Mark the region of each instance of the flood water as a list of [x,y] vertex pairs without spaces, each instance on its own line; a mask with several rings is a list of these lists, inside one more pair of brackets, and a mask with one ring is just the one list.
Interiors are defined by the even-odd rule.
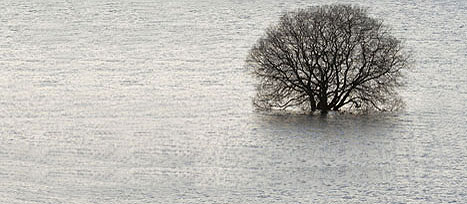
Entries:
[[414,60],[412,68],[406,72],[407,85],[400,92],[408,106],[403,112],[362,116],[333,114],[318,116],[261,113],[254,110],[250,101],[255,94],[253,78],[244,67],[244,60],[249,49],[267,26],[276,21],[282,12],[296,8],[338,1],[206,0],[197,1],[181,0],[168,1],[154,0],[67,0],[1,0],[0,8],[0,203],[432,203],[467,203],[467,0],[416,0],[346,1],[369,7],[371,16],[383,19],[404,42]]

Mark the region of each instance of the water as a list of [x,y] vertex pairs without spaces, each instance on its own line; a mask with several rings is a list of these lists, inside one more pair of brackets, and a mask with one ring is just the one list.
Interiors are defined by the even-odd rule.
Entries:
[[191,1],[108,1],[1,0],[0,8],[0,203],[407,203],[462,203],[467,201],[467,70],[467,2],[462,0],[426,1],[350,1],[371,8],[371,15],[385,20],[397,37],[403,39],[414,60],[412,68],[406,72],[407,84],[401,93],[408,105],[404,112],[363,117],[334,114],[325,117],[283,114],[267,114],[255,112],[251,104],[255,82],[243,65],[248,50],[269,24],[277,20],[281,12],[327,1]]

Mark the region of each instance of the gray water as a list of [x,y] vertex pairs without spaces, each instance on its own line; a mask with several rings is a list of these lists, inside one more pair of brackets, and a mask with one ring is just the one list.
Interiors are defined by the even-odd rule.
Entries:
[[462,0],[364,1],[346,1],[370,7],[371,16],[384,19],[397,37],[403,39],[414,60],[412,68],[406,72],[407,85],[400,92],[408,106],[403,112],[362,116],[332,114],[325,116],[313,116],[290,114],[268,114],[255,111],[251,104],[255,81],[243,67],[248,50],[268,25],[276,21],[282,12],[296,8],[325,3],[329,1],[273,1],[211,0],[199,1],[179,0],[169,1],[153,0],[102,1],[0,0],[0,203],[430,203],[467,202],[467,2]]

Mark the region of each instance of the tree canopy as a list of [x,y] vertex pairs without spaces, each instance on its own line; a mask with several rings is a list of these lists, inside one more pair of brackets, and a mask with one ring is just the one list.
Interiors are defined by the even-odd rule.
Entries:
[[391,34],[389,28],[383,24],[382,20],[376,19],[369,16],[366,9],[358,6],[336,4],[338,5],[315,6],[286,13],[281,17],[278,23],[270,26],[249,52],[246,65],[258,79],[257,94],[254,99],[254,103],[258,108],[267,109],[276,109],[299,108],[312,112],[318,110],[322,112],[343,110],[356,111],[370,110],[387,111],[400,107],[401,101],[396,89],[401,86],[402,70],[408,67],[408,56],[404,51],[400,41]]

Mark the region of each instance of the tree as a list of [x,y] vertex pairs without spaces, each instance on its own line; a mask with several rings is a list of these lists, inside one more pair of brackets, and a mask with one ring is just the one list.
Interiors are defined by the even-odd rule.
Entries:
[[346,110],[351,111],[374,110],[383,111],[393,110],[402,104],[396,90],[401,84],[401,71],[408,67],[408,56],[403,51],[400,41],[390,34],[390,29],[379,20],[368,16],[366,9],[357,6],[339,5],[315,6],[286,13],[281,17],[278,23],[268,28],[264,36],[259,39],[250,51],[246,63],[247,68],[251,69],[259,81],[254,103],[258,108],[269,109],[284,109],[296,107],[313,112],[318,110],[324,113],[330,111]]

